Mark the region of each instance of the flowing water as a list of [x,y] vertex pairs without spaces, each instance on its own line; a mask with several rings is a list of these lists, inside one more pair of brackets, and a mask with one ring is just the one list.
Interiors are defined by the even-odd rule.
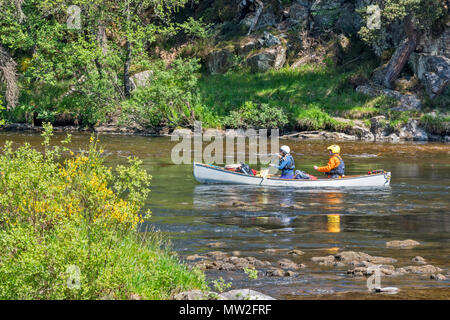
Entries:
[[[358,174],[381,168],[392,172],[391,188],[367,190],[301,190],[282,188],[215,185],[200,185],[193,178],[191,165],[175,165],[171,162],[170,153],[175,143],[164,137],[101,135],[99,139],[107,157],[107,164],[112,166],[125,162],[128,156],[137,156],[143,160],[145,169],[153,176],[148,206],[153,215],[142,227],[156,227],[171,239],[173,249],[182,257],[216,250],[275,262],[284,257],[307,266],[295,277],[269,277],[262,275],[251,281],[244,272],[206,272],[211,279],[222,277],[236,288],[251,288],[280,299],[342,299],[379,298],[450,299],[450,156],[450,145],[435,143],[409,143],[399,144],[356,142],[340,142],[347,174]],[[394,295],[368,293],[365,278],[353,278],[346,275],[348,268],[320,267],[309,259],[314,256],[323,256],[349,250],[365,252],[372,255],[392,257],[398,260],[395,266],[415,265],[410,260],[416,256],[422,256],[430,264],[442,268],[447,281],[432,280],[427,276],[381,277],[381,286],[397,286],[401,291]],[[312,165],[325,165],[328,159],[326,148],[331,141],[283,141],[293,149],[297,168],[313,174]],[[42,140],[38,134],[3,132],[0,136],[0,144],[10,139],[16,144],[27,142],[38,147]],[[386,241],[412,239],[421,243],[413,249],[402,250],[386,248]],[[89,139],[89,134],[73,134],[71,147],[73,151],[85,149]],[[300,249],[306,254],[292,257],[264,253],[265,249]],[[233,207],[232,202],[247,203],[247,206]],[[60,133],[55,137],[63,139]]]

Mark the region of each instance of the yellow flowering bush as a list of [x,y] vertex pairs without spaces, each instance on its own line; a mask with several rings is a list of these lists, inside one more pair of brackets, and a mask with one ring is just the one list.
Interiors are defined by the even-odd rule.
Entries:
[[6,143],[0,153],[0,299],[94,299],[113,298],[126,299],[137,295],[142,298],[168,298],[173,292],[183,289],[204,287],[204,274],[190,270],[162,246],[164,242],[157,232],[137,233],[137,227],[150,212],[143,213],[144,202],[148,196],[151,176],[141,167],[142,162],[135,158],[128,158],[128,165],[119,165],[114,170],[104,165],[102,151],[97,147],[98,141],[92,137],[87,151],[76,155],[65,146],[70,143],[70,136],[59,146],[50,147],[51,126],[46,126],[44,132],[43,153],[26,144],[15,149],[11,142]]

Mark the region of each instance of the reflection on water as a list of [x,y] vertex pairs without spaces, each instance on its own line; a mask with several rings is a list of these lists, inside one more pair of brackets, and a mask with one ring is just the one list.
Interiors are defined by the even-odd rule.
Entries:
[[340,224],[340,215],[338,214],[330,214],[332,215],[327,215],[327,226],[328,232],[335,233],[337,233],[341,231]]
[[[359,281],[347,277],[344,270],[329,268],[315,269],[309,258],[332,254],[345,250],[362,251],[372,255],[395,257],[400,265],[410,265],[412,257],[419,255],[425,258],[429,263],[443,268],[446,275],[450,267],[450,196],[450,146],[442,144],[383,144],[352,142],[340,143],[348,174],[358,174],[381,168],[392,172],[391,188],[363,190],[318,189],[312,190],[247,186],[199,185],[194,181],[191,165],[173,165],[170,160],[170,150],[175,143],[166,138],[100,135],[101,144],[107,154],[106,163],[112,166],[125,162],[128,155],[142,158],[146,170],[153,176],[150,197],[146,205],[152,212],[152,216],[142,227],[156,227],[169,236],[175,249],[181,256],[212,251],[208,244],[214,242],[225,243],[221,250],[229,253],[238,251],[244,256],[251,256],[274,262],[282,257],[269,256],[263,251],[268,248],[283,249],[300,249],[306,253],[295,260],[308,265],[298,278],[282,278],[276,279],[264,277],[248,284],[246,275],[233,275],[235,287],[250,287],[278,298],[316,297],[320,295],[338,297],[344,292],[366,293],[365,281]],[[312,165],[328,161],[325,151],[331,141],[315,141],[290,142],[297,168],[313,174]],[[383,285],[400,286],[402,296],[423,298],[416,289],[425,287],[429,298],[442,292],[441,288],[448,288],[449,281],[432,281],[427,277],[414,279],[383,279]],[[39,148],[41,140],[40,135],[20,133],[0,133],[0,145],[6,140],[13,140],[15,146],[26,141]],[[412,239],[419,241],[421,245],[411,250],[392,250],[385,247],[386,241]],[[90,135],[82,134],[73,134],[71,149],[76,152],[86,147]],[[63,139],[63,135],[57,135],[58,141]]]

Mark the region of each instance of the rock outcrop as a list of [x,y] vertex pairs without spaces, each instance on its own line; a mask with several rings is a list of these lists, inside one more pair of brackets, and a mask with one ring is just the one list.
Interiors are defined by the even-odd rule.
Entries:
[[247,59],[247,65],[255,72],[264,72],[270,69],[279,69],[283,66],[286,61],[286,48],[281,45],[280,46],[268,48],[261,51],[251,56]]
[[210,74],[221,74],[227,72],[231,65],[231,58],[233,54],[230,50],[224,49],[220,50],[216,50],[209,53],[209,54],[207,58],[206,65],[207,69]]
[[450,59],[444,56],[440,56],[422,53],[420,54],[413,54],[410,60],[410,64],[419,79],[423,82],[428,94],[431,98],[446,92],[449,87],[450,77]]

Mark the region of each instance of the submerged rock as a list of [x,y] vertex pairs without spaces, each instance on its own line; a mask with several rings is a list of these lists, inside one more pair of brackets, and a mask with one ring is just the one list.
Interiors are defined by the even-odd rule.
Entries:
[[281,277],[285,276],[285,271],[283,269],[279,268],[271,268],[266,271],[266,276],[275,277]]
[[303,268],[306,266],[302,264],[297,264],[291,260],[287,259],[282,259],[278,261],[278,265],[283,268],[288,269],[299,270],[297,269]]
[[390,248],[405,249],[410,249],[419,245],[420,245],[420,243],[416,241],[411,239],[406,239],[408,240],[395,240],[387,242],[386,243],[386,247]]
[[418,264],[426,264],[426,260],[422,257],[421,256],[417,256],[413,258],[412,259],[411,261]]
[[293,250],[288,251],[288,254],[293,255],[300,255],[304,254],[304,252],[300,250],[293,249]]
[[431,279],[442,281],[447,280],[447,277],[441,274],[433,274],[430,276],[430,280]]
[[436,267],[432,265],[426,265],[422,266],[407,266],[399,268],[396,269],[396,272],[404,274],[410,273],[419,274],[436,274],[442,271],[442,269],[438,267]]

